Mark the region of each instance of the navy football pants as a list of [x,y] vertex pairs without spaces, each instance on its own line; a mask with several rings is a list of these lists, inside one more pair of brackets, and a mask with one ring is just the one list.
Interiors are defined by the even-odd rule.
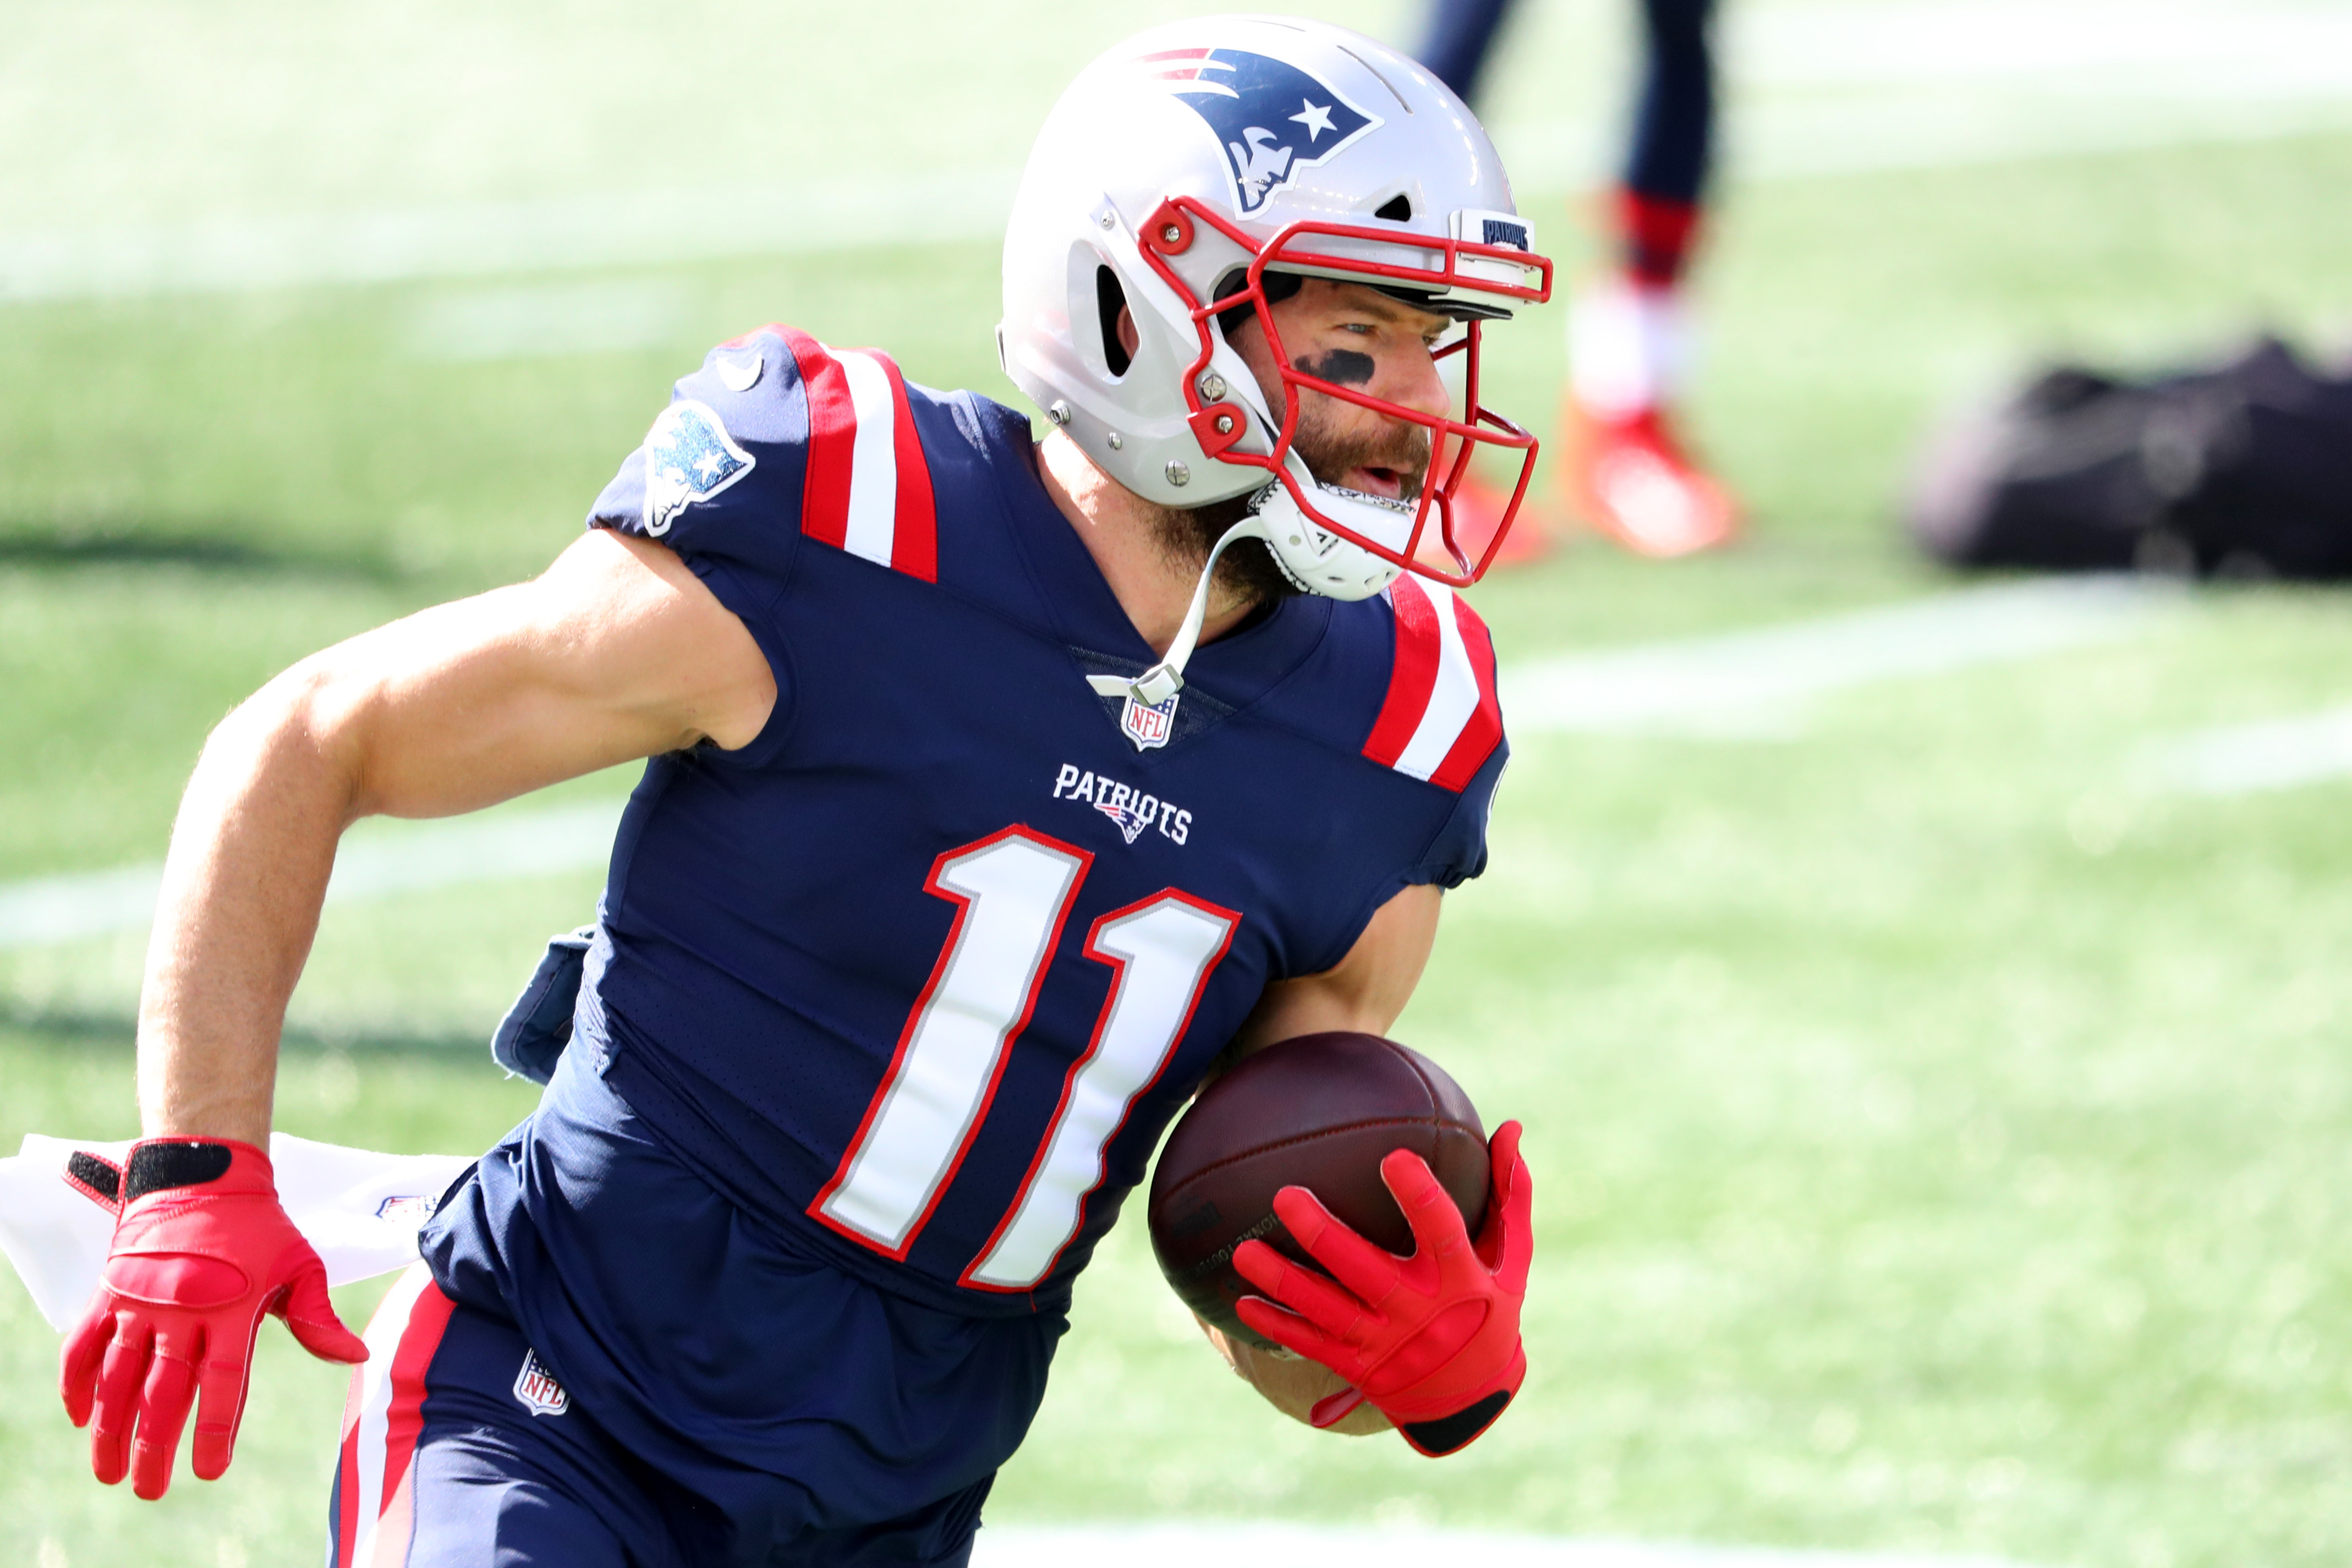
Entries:
[[856,1529],[803,1531],[775,1542],[762,1527],[766,1521],[805,1513],[790,1480],[715,1462],[689,1488],[634,1458],[561,1388],[509,1321],[449,1300],[420,1263],[400,1279],[368,1328],[371,1361],[354,1370],[331,1507],[329,1568],[962,1568],[992,1477],[893,1521]]
[[[1645,51],[1644,73],[1622,184],[1643,197],[1687,205],[1699,201],[1709,164],[1715,113],[1714,73],[1708,34],[1712,0],[1641,0]],[[1425,41],[1416,57],[1466,101],[1473,101],[1479,78],[1510,0],[1433,0]]]

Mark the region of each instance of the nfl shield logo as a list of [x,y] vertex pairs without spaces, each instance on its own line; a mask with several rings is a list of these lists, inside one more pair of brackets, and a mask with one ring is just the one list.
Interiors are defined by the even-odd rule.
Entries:
[[433,1197],[416,1194],[387,1196],[378,1205],[375,1211],[376,1217],[387,1224],[409,1229],[418,1228],[430,1216],[436,1201]]
[[1127,698],[1121,713],[1121,728],[1139,751],[1162,747],[1167,744],[1172,731],[1173,716],[1181,693],[1169,697],[1158,705],[1144,704],[1130,693]]
[[568,1408],[568,1394],[532,1351],[528,1351],[513,1388],[514,1396],[535,1415],[562,1415]]

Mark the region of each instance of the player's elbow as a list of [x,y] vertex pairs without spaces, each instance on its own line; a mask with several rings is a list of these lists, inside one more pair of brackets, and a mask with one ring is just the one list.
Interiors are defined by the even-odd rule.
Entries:
[[197,788],[208,779],[243,793],[257,789],[274,796],[290,789],[327,807],[345,824],[368,812],[364,802],[370,711],[378,694],[330,649],[287,668],[232,710],[210,733],[197,766]]

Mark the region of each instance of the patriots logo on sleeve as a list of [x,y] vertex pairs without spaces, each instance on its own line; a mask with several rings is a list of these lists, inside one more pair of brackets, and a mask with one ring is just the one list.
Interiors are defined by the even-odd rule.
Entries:
[[1245,217],[1255,214],[1272,195],[1294,184],[1304,169],[1319,164],[1383,122],[1349,101],[1328,84],[1287,62],[1243,50],[1219,48],[1165,51],[1143,57],[1140,62],[1154,79],[1171,83],[1173,94],[1199,113],[1223,145],[1237,211]]
[[719,416],[704,404],[689,399],[673,403],[658,416],[644,442],[646,477],[643,523],[646,533],[656,537],[664,534],[688,505],[712,498],[755,468],[755,459],[730,438]]

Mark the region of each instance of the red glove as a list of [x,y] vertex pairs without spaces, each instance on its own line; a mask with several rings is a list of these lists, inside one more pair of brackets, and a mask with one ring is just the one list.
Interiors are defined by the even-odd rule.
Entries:
[[1457,1206],[1418,1155],[1394,1151],[1381,1163],[1383,1180],[1402,1208],[1417,1244],[1412,1257],[1399,1257],[1373,1245],[1331,1215],[1307,1188],[1286,1187],[1274,1199],[1275,1215],[1333,1279],[1294,1264],[1261,1239],[1244,1243],[1233,1257],[1234,1268],[1273,1300],[1244,1297],[1237,1314],[1256,1333],[1335,1371],[1352,1386],[1317,1404],[1311,1417],[1317,1426],[1330,1426],[1365,1400],[1386,1415],[1416,1450],[1434,1458],[1463,1448],[1494,1422],[1521,1386],[1527,1367],[1518,1325],[1531,1257],[1531,1181],[1517,1151],[1522,1128],[1514,1121],[1498,1130],[1490,1142],[1493,1191],[1475,1248]]
[[228,1467],[248,1384],[252,1350],[264,1310],[281,1316],[302,1346],[325,1360],[353,1363],[368,1359],[365,1344],[341,1323],[330,1300],[323,1265],[278,1205],[269,1158],[253,1145],[221,1139],[161,1139],[134,1143],[123,1166],[118,1222],[100,1283],[83,1319],[65,1342],[61,1360],[61,1394],[75,1426],[87,1425],[96,1405],[90,1462],[99,1480],[112,1486],[130,1469],[137,1496],[153,1500],[167,1490],[181,1431],[194,1400],[202,1395],[191,1462],[197,1478],[216,1479]]

